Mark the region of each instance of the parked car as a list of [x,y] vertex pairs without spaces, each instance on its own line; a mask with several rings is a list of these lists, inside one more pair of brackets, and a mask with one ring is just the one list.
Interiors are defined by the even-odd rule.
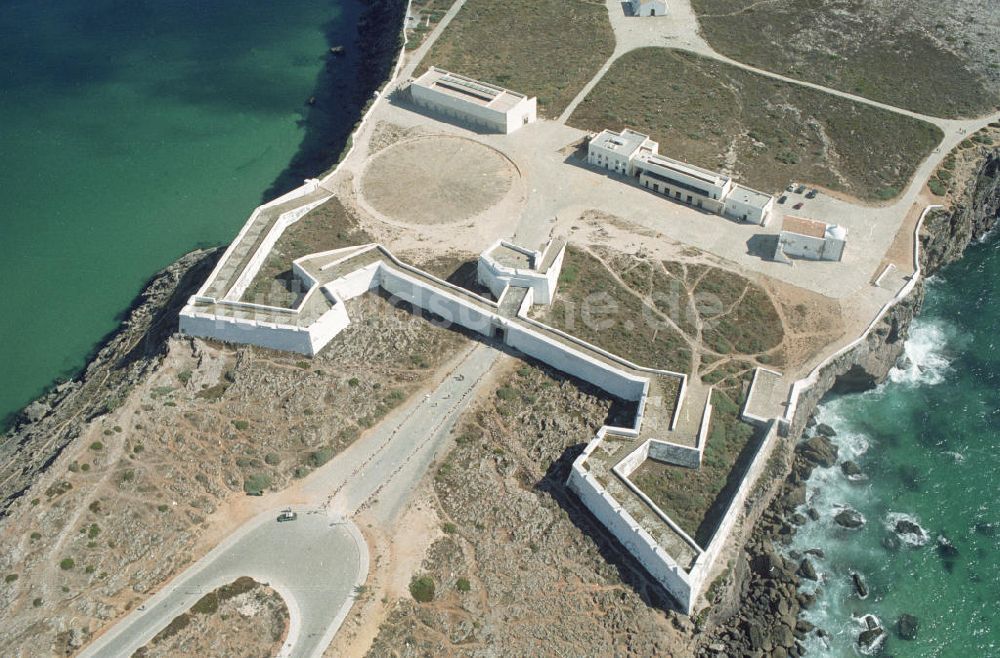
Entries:
[[785,203],[787,199],[787,195],[781,195],[776,203],[780,204],[784,204]]
[[804,204],[801,202],[797,202],[793,207],[793,209],[797,210],[802,208]]
[[293,521],[297,519],[297,513],[288,508],[289,509],[282,510],[277,519],[278,522],[288,522]]
[[806,187],[805,185],[798,185],[795,191],[797,194],[801,194],[805,192],[807,188]]
[[786,191],[789,192],[794,192],[796,187],[796,183],[791,183],[786,187]]
[[806,199],[811,199],[815,198],[818,194],[818,190],[814,188],[811,188],[806,195]]

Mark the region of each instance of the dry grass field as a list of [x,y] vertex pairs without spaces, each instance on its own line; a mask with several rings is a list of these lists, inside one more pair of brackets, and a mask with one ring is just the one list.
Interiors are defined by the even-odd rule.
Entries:
[[926,114],[945,117],[973,116],[988,112],[1000,103],[1000,58],[997,53],[997,35],[1000,31],[1000,15],[995,2],[960,0],[944,3],[927,0],[838,0],[819,2],[812,0],[692,0],[704,36],[715,49],[741,62]]
[[431,65],[437,66],[538,97],[540,115],[556,118],[586,83],[595,75],[614,49],[614,37],[605,4],[597,0],[468,0],[422,62],[418,74]]
[[920,161],[931,152],[943,136],[940,130],[931,124],[792,84],[788,84],[692,54],[673,50],[651,48],[632,51],[621,58],[574,112],[568,123],[587,130],[633,128],[651,135],[666,155],[713,169],[727,170],[744,183],[772,193],[780,190],[793,180],[812,183],[866,200],[893,199],[907,184]]

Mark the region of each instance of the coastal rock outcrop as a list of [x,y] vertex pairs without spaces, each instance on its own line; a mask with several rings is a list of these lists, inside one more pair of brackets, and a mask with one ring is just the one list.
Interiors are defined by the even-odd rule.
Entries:
[[904,613],[897,619],[897,633],[900,638],[906,640],[915,640],[919,627],[919,623],[918,618],[910,614]]
[[[818,427],[813,414],[820,399],[830,391],[864,390],[884,381],[903,353],[903,345],[915,314],[923,302],[923,284],[919,281],[911,294],[891,308],[862,342],[837,358],[821,371],[815,385],[801,395],[789,432],[792,439],[801,435],[805,426]],[[981,238],[995,223],[1000,213],[1000,148],[984,152],[981,166],[962,197],[956,200],[949,210],[928,214],[921,235],[921,267],[925,276],[932,275],[945,265],[959,258],[971,241]],[[765,573],[738,567],[735,572],[742,576],[733,589],[739,600],[724,604],[730,613],[717,619],[702,635],[702,646],[714,643],[726,647],[726,655],[752,655],[746,630],[748,623],[768,628],[775,622],[774,613],[754,605],[761,591],[788,592],[787,608],[796,612],[810,608],[816,600],[815,594],[797,591],[793,584],[799,578],[783,569]],[[790,525],[786,520],[802,500],[801,486],[817,465],[804,459],[801,451],[796,451],[794,458],[785,463],[786,478],[758,503],[764,509],[744,549],[744,560],[752,561],[764,553],[774,551],[773,542],[788,542],[792,535],[779,533]],[[878,640],[877,649],[886,641],[883,628],[881,633],[870,633],[865,639]],[[899,536],[890,531],[883,539],[898,548],[901,542]],[[983,532],[994,532],[1000,524],[984,524]],[[787,586],[765,589],[766,584],[776,581]],[[810,630],[818,636],[826,635],[821,627]],[[817,510],[806,510],[810,518]],[[703,651],[695,655],[713,655]]]
[[842,527],[849,529],[857,529],[861,527],[866,523],[863,515],[853,508],[847,507],[838,512],[834,517],[835,522]]
[[125,321],[118,330],[107,338],[76,380],[62,383],[25,409],[0,444],[0,514],[4,515],[9,507],[55,460],[68,443],[78,435],[85,423],[114,409],[133,387],[155,368],[164,353],[167,338],[176,331],[178,310],[204,279],[222,252],[221,248],[191,252],[155,275],[136,299]]

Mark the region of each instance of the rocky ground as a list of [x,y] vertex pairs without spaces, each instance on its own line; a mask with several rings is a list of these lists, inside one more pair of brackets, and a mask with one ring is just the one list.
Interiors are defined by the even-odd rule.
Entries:
[[218,510],[248,493],[282,489],[327,461],[408,396],[468,339],[460,334],[441,330],[404,308],[395,308],[377,296],[364,296],[350,305],[354,323],[313,360],[249,347],[233,348],[180,337],[169,340],[159,361],[149,363],[146,374],[92,420],[77,422],[78,434],[52,460],[50,467],[7,510],[0,542],[0,572],[6,575],[0,594],[5,621],[0,633],[0,653],[10,656],[64,654],[80,647],[89,634],[141,601],[150,591],[201,553]]
[[512,361],[491,395],[470,412],[456,437],[456,445],[436,472],[433,489],[443,534],[431,547],[415,578],[428,577],[434,589],[432,600],[420,604],[410,595],[388,602],[388,614],[369,652],[373,656],[459,655],[521,656],[537,654],[542,646],[548,655],[688,655],[690,621],[671,611],[668,598],[654,586],[565,488],[564,482],[572,460],[605,420],[629,413],[595,389],[569,381],[558,373]]
[[[813,603],[812,597],[796,590],[802,578],[815,578],[814,562],[823,559],[822,550],[811,550],[808,556],[783,551],[796,529],[813,510],[805,509],[805,483],[815,466],[837,464],[836,447],[827,439],[836,429],[820,425],[805,429],[807,438],[798,443],[793,453],[768,472],[789,474],[758,485],[774,493],[760,497],[766,506],[735,566],[731,594],[719,598],[717,605],[706,613],[705,633],[697,639],[698,656],[802,656],[801,639],[807,634],[825,632],[798,618],[798,612]],[[952,198],[948,208],[926,221],[920,236],[922,268],[927,276],[960,257],[966,247],[992,229],[1000,215],[1000,151],[980,149],[978,161],[960,195]],[[801,432],[819,399],[830,389],[861,390],[882,381],[901,354],[909,325],[923,300],[922,285],[891,311],[865,342],[832,363],[822,374],[817,385],[800,400],[793,437]],[[872,618],[868,629],[858,635],[859,648],[876,648],[887,631]],[[839,513],[834,521],[848,528],[862,521],[857,513],[847,509]],[[905,615],[898,623],[897,633],[910,633],[918,621]],[[853,466],[847,461],[840,466],[848,476]],[[899,535],[917,530],[904,526],[896,529]],[[856,581],[854,586],[861,594],[866,584]]]
[[287,607],[279,594],[268,586],[244,577],[209,593],[195,604],[191,610],[177,617],[146,645],[134,653],[133,658],[200,658],[204,656],[241,656],[247,658],[270,658],[278,653],[287,634],[289,617]]

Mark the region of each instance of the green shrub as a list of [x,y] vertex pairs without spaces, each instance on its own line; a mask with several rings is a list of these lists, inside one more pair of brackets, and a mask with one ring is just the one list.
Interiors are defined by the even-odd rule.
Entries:
[[517,391],[509,386],[504,386],[496,390],[496,396],[500,399],[504,401],[510,401],[516,399],[517,395]]
[[933,194],[937,196],[944,196],[947,192],[948,188],[947,184],[938,179],[931,179],[928,183],[928,187]]
[[273,466],[278,465],[281,460],[280,455],[274,452],[270,452],[265,455],[264,460],[266,464]]
[[309,458],[309,462],[314,468],[318,468],[328,462],[334,455],[333,449],[329,447],[325,447],[311,453]]
[[19,578],[18,574],[12,573],[6,575],[4,579],[6,583],[11,583],[15,582]]
[[37,532],[32,532],[30,536],[31,541],[36,541],[42,537],[41,533]]
[[37,608],[42,606],[43,602],[42,598],[39,597],[32,600],[32,606]]
[[232,420],[231,422],[236,429],[240,431],[244,431],[248,429],[250,425],[248,421],[244,420]]
[[257,473],[246,478],[244,482],[244,490],[247,494],[256,495],[263,493],[268,488],[271,486],[271,477],[265,473]]
[[218,594],[214,591],[207,594],[197,601],[191,609],[191,613],[209,615],[214,614],[218,609]]
[[308,361],[302,360],[296,362],[296,366],[301,369],[305,370],[309,369],[310,365]]
[[100,531],[98,524],[92,523],[87,530],[87,535],[89,539],[94,539],[99,535]]
[[98,441],[95,441],[90,445],[90,449],[94,451],[99,451],[103,450],[104,446],[102,442]]
[[161,504],[157,506],[157,509],[160,513],[164,513],[168,511],[169,507],[167,504]]
[[182,384],[186,385],[190,380],[192,376],[192,371],[189,369],[187,369],[182,371],[177,374],[177,378]]
[[422,576],[414,576],[411,580],[409,587],[410,592],[415,601],[422,603],[427,603],[433,601],[435,594],[435,586],[432,578],[427,574]]
[[59,565],[62,570],[69,570],[73,569],[75,565],[75,561],[71,558],[67,557],[60,561]]
[[471,582],[466,578],[462,577],[457,580],[456,585],[456,589],[461,592],[469,592],[471,589]]
[[442,525],[442,529],[445,534],[453,534],[457,532],[457,527],[453,522],[447,522]]
[[357,388],[360,384],[360,380],[356,377],[353,377],[349,379],[347,383],[348,383],[349,387],[353,388]]

